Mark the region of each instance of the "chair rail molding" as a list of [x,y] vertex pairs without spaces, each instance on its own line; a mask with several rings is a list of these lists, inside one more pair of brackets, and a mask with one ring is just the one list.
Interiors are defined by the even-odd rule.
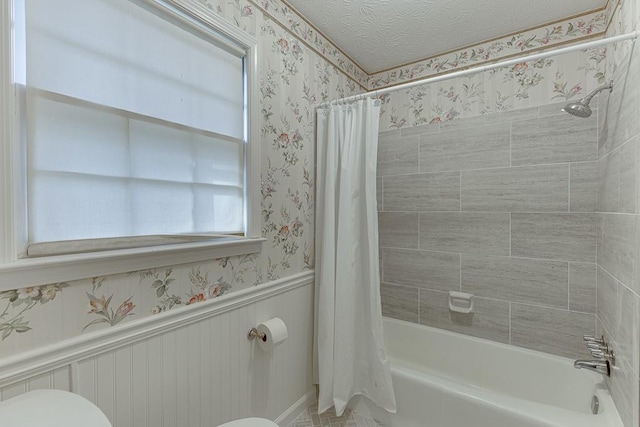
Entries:
[[314,279],[314,271],[310,270],[270,282],[225,295],[218,298],[185,307],[178,308],[113,328],[103,330],[65,340],[0,360],[0,388],[64,367],[72,366],[79,361],[113,351],[197,322],[288,292],[300,287],[313,285]]

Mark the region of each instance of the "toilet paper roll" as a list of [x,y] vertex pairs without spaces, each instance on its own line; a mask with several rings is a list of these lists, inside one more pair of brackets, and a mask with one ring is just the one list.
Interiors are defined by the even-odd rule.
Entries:
[[285,323],[279,318],[273,318],[258,325],[257,329],[260,334],[265,334],[263,339],[258,338],[258,345],[265,351],[269,351],[282,343],[288,336],[288,331]]

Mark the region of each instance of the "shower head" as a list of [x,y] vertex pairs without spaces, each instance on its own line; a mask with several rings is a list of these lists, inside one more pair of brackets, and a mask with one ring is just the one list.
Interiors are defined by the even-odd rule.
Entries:
[[572,102],[567,105],[561,110],[577,117],[586,118],[591,117],[592,111],[588,104],[583,103],[581,99],[580,101]]
[[571,102],[565,106],[562,110],[572,115],[583,118],[587,118],[591,116],[592,112],[591,108],[589,106],[591,99],[598,93],[604,90],[608,89],[611,91],[613,87],[613,82],[602,86],[596,89],[588,95],[579,101]]

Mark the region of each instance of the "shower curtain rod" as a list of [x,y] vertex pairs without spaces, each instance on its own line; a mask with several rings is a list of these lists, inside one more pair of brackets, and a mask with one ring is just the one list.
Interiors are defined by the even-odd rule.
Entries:
[[447,80],[513,65],[576,51],[600,46],[626,40],[634,40],[639,37],[640,31],[634,31],[625,34],[579,44],[540,53],[498,62],[492,64],[474,67],[459,71],[419,80],[368,92],[321,103],[316,105],[317,108],[321,108],[331,104],[346,103],[357,100],[381,95],[397,91],[408,89],[426,84]]

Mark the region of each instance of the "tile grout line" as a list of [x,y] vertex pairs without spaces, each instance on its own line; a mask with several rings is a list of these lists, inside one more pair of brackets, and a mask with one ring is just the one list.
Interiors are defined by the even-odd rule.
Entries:
[[513,121],[509,121],[509,167],[511,167],[513,166],[512,161],[512,145],[513,125]]
[[421,290],[422,289],[418,288],[418,324],[421,324]]
[[567,288],[567,310],[570,310],[571,302],[571,264],[567,262],[568,276],[567,274],[568,279]]
[[462,253],[460,253],[459,256],[459,277],[460,281],[459,288],[460,292],[462,292]]
[[462,212],[462,171],[459,171],[459,211]]
[[457,252],[438,250],[433,249],[411,248],[392,246],[385,246],[381,248],[387,249],[403,251],[420,252],[455,255],[459,254],[483,257],[496,258],[510,258],[520,260],[527,260],[537,262],[555,262],[581,264],[591,264],[593,265],[598,264],[594,261],[582,261],[552,258],[538,258],[523,256],[515,256],[503,255],[487,254],[479,252]]
[[568,203],[567,208],[567,212],[569,213],[573,212],[571,210],[571,163],[567,163],[568,173],[568,199],[567,197]]
[[509,301],[509,344],[512,345],[512,303],[513,302]]

